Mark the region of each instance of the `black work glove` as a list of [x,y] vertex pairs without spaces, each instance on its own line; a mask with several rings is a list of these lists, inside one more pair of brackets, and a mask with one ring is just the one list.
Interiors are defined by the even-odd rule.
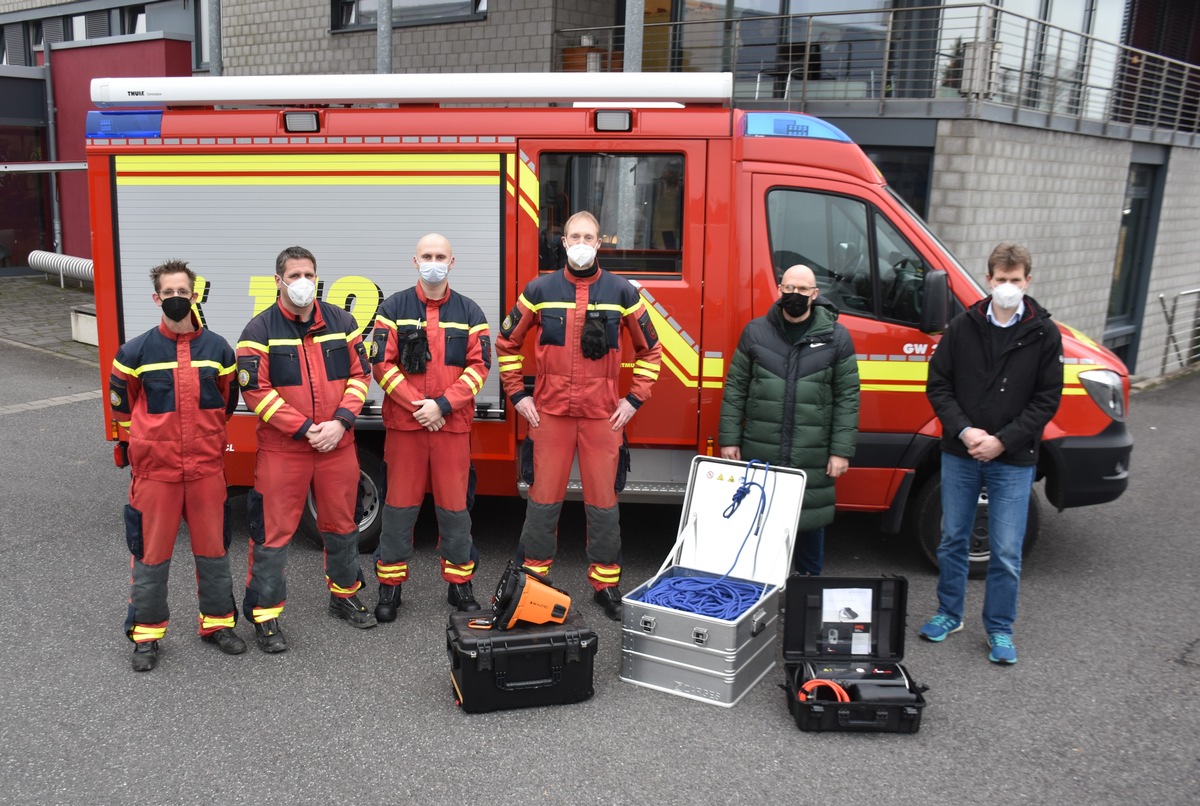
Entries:
[[610,348],[606,326],[598,311],[588,311],[581,338],[581,350],[584,357],[595,360],[603,358],[608,352]]
[[400,363],[406,374],[411,375],[424,373],[426,368],[426,362],[432,358],[428,350],[428,342],[426,333],[424,329],[418,329],[405,334],[400,353]]

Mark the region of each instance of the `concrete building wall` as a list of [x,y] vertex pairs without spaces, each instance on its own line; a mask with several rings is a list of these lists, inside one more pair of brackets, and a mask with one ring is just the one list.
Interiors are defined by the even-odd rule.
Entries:
[[[1200,273],[1197,269],[1197,230],[1200,219],[1200,150],[1176,148],[1170,153],[1164,194],[1138,348],[1136,376],[1143,378],[1154,377],[1162,373],[1163,354],[1167,339],[1167,325],[1158,296],[1163,293],[1168,309],[1176,293],[1200,287]],[[1182,349],[1186,353],[1200,294],[1181,298],[1178,303],[1174,331]],[[1166,369],[1170,372],[1181,367],[1172,349]]]
[[933,173],[929,223],[967,268],[978,276],[986,275],[986,258],[1000,241],[1018,241],[1028,246],[1034,259],[1032,295],[1059,320],[1070,324],[1099,342],[1103,337],[1131,150],[1128,142],[972,120],[943,120],[939,122]]
[[[612,0],[597,2],[586,0],[510,0],[492,4],[484,20],[393,28],[393,72],[545,72],[556,68],[559,47],[553,32],[562,28],[613,24],[615,8]],[[375,73],[377,61],[375,31],[331,32],[330,3],[311,0],[245,0],[223,5],[222,20],[224,73],[230,75],[345,73]]]

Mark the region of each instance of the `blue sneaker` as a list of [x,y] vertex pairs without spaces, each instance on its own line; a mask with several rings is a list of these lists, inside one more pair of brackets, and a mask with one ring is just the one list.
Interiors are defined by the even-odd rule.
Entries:
[[1003,664],[1017,664],[1017,654],[1010,633],[989,633],[988,642],[990,648],[989,659],[992,663]]
[[950,634],[963,630],[963,625],[961,621],[944,615],[938,614],[933,617],[919,629],[919,636],[934,642],[941,642]]

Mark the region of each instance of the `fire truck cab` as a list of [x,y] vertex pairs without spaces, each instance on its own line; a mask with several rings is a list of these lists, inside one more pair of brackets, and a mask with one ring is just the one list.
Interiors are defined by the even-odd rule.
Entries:
[[[146,284],[146,271],[167,258],[185,258],[199,275],[197,315],[232,344],[251,317],[275,302],[274,259],[281,249],[297,243],[317,254],[320,298],[351,311],[368,339],[381,300],[417,281],[411,255],[421,234],[440,231],[455,248],[451,288],[472,297],[488,314],[493,334],[526,282],[564,265],[560,228],[571,213],[589,209],[601,223],[600,265],[639,286],[663,346],[662,372],[649,400],[628,428],[633,460],[624,500],[681,501],[692,456],[715,452],[723,378],[744,324],[776,302],[778,277],[792,264],[808,264],[854,339],[862,382],[859,450],[837,488],[838,509],[879,513],[883,532],[909,527],[933,560],[940,532],[938,423],[924,394],[927,366],[946,321],[985,292],[884,180],[860,148],[832,124],[800,113],[732,109],[730,74],[675,74],[391,75],[95,79],[88,123],[88,166],[101,366],[104,377],[119,345],[158,321]],[[1124,423],[1129,391],[1128,371],[1112,353],[1077,331],[1062,325],[1066,377],[1061,408],[1047,429],[1039,470],[1050,503],[1060,509],[1112,501],[1125,490],[1132,439]],[[471,447],[480,495],[520,495],[516,456],[524,430],[493,373],[477,399]],[[375,385],[356,428],[361,460],[364,549],[377,541],[381,506],[376,487],[382,443],[381,392]],[[243,406],[230,424],[227,469],[233,487],[253,484],[256,417]],[[987,564],[985,519],[972,558],[976,573]],[[1027,546],[1038,531],[1034,496]]]

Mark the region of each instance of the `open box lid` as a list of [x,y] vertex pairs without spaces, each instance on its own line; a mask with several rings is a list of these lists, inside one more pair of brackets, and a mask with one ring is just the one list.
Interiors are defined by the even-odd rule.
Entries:
[[796,574],[787,580],[786,607],[784,622],[783,655],[786,663],[823,660],[827,661],[867,659],[883,663],[899,663],[904,656],[907,609],[907,579],[901,576],[859,577],[813,577]]
[[[681,517],[678,540],[659,573],[674,564],[720,577],[728,573],[730,577],[782,587],[789,575],[807,478],[803,470],[768,465],[761,462],[742,462],[698,455],[693,459]],[[741,489],[740,502],[735,505],[735,497]]]

